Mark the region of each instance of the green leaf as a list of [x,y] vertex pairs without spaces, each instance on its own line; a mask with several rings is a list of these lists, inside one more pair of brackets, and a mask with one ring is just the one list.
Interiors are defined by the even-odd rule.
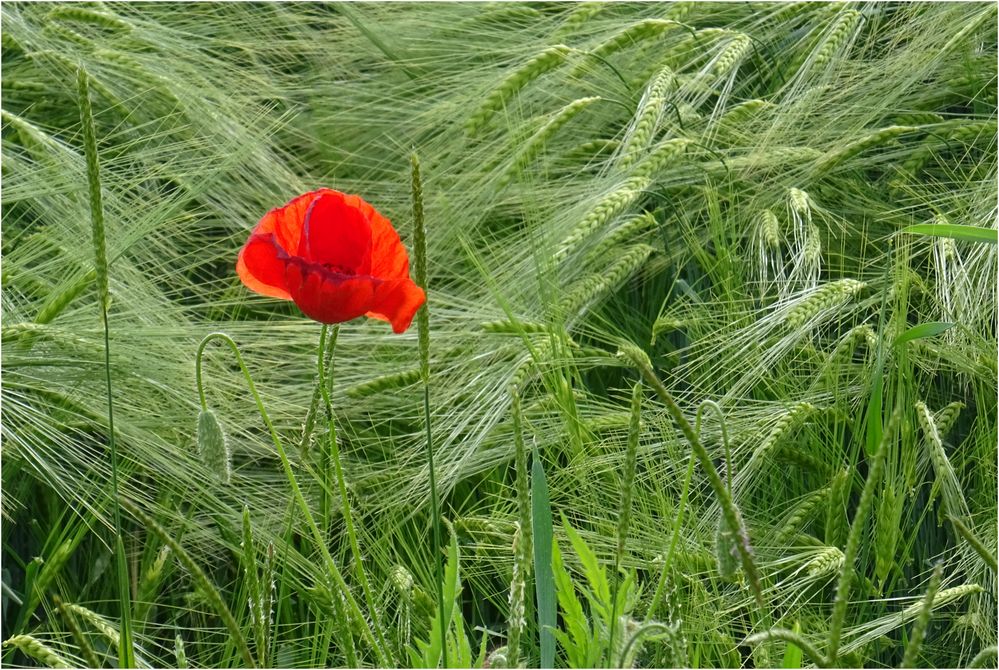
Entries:
[[570,667],[584,667],[591,634],[588,620],[583,611],[582,605],[576,595],[575,588],[562,560],[560,551],[557,543],[553,543],[553,559],[552,563],[554,580],[557,587],[558,602],[562,610],[563,621],[566,632],[559,630],[554,632],[566,653],[567,659]]
[[553,533],[552,514],[548,487],[541,460],[535,447],[532,460],[531,503],[532,515],[535,581],[540,642],[541,668],[554,668],[555,638],[554,633],[557,621],[556,598],[552,561]]
[[[787,641],[781,667],[784,668],[801,668],[802,654],[801,648],[789,641]],[[796,621],[793,630],[795,634],[801,634],[800,623]]]
[[882,369],[879,364],[873,381],[871,394],[868,403],[866,421],[866,437],[865,446],[868,457],[874,455],[881,441],[883,426],[883,388],[884,382]]
[[982,243],[997,244],[997,229],[953,224],[917,224],[903,228],[901,232],[927,236],[952,238],[958,240]]
[[578,533],[563,515],[562,520],[563,526],[576,553],[583,567],[584,573],[595,596],[594,605],[599,608],[604,619],[609,619],[609,612],[611,604],[611,597],[610,588],[604,569],[600,566],[596,556]]
[[948,322],[926,322],[928,323],[919,324],[909,329],[895,340],[895,345],[898,346],[910,341],[936,336],[952,328],[956,324]]

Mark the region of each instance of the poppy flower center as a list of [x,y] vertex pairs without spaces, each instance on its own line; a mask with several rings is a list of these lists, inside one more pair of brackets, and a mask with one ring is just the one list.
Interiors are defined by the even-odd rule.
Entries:
[[322,267],[328,271],[337,274],[347,275],[351,275],[356,274],[351,270],[344,266],[339,264],[329,263],[321,263]]

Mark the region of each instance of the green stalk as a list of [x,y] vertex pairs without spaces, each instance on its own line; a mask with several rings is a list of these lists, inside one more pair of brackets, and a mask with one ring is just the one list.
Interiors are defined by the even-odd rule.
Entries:
[[[325,567],[334,580],[333,586],[340,591],[347,606],[347,612],[361,632],[366,641],[375,652],[380,666],[387,667],[391,665],[385,650],[378,645],[365,618],[334,561],[324,538],[299,487],[286,452],[268,415],[236,343],[227,334],[216,332],[206,336],[199,346],[196,357],[196,376],[200,397],[204,397],[201,368],[204,349],[211,340],[218,339],[226,343],[233,352],[259,412],[271,436],[296,502],[304,517],[322,557]],[[348,666],[358,667],[357,659],[342,603],[335,590],[331,588],[330,593],[340,630],[344,631],[345,652]]]
[[[332,383],[332,358],[339,332],[339,324],[333,327],[332,334],[329,338],[329,326],[324,323],[321,333],[318,356],[318,383],[326,411],[328,424],[328,440],[331,457],[333,461],[340,495],[345,524],[358,578],[361,584],[375,633],[381,649],[388,649],[378,618],[373,595],[364,568],[350,509],[350,505],[337,442],[334,416],[330,390]],[[327,339],[329,340],[330,379],[328,384],[324,362],[326,355]]]
[[120,614],[119,666],[123,668],[136,667],[132,636],[131,602],[127,560],[125,554],[119,501],[118,460],[113,419],[113,402],[111,373],[108,310],[110,301],[108,283],[108,267],[98,153],[95,128],[89,90],[89,76],[81,66],[77,72],[79,101],[88,179],[93,243],[95,252],[95,268],[104,334],[104,362],[108,408],[109,447],[111,454],[112,490],[112,504],[116,537],[115,548]]
[[[420,369],[424,392],[423,404],[430,486],[431,490],[431,524],[438,609],[440,619],[441,651],[442,668],[447,668],[447,651],[446,638],[447,624],[444,613],[441,552],[439,496],[436,483],[430,414],[429,391],[429,322],[428,300],[422,305],[417,314]],[[427,268],[426,233],[419,159],[414,152],[411,156],[411,175],[414,227],[414,269],[415,281],[426,293],[427,289]]]

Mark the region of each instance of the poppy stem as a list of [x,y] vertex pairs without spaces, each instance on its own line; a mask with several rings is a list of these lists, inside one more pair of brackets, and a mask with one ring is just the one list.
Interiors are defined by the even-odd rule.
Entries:
[[[352,628],[347,621],[348,614],[376,654],[377,664],[382,667],[392,666],[384,649],[377,643],[368,623],[331,555],[326,541],[306,501],[292,469],[290,461],[246,366],[236,343],[226,333],[214,332],[206,336],[199,345],[196,357],[196,367],[200,368],[205,346],[214,339],[222,340],[232,350],[259,412],[269,432],[296,502],[304,517],[323,560],[324,566],[334,582],[327,585],[339,629],[344,632],[343,643],[348,667],[359,667],[351,635]],[[345,603],[348,611],[344,612]]]
[[429,293],[427,289],[427,265],[426,232],[423,204],[423,193],[419,159],[414,152],[411,156],[411,179],[414,225],[414,281],[427,295],[427,299],[417,313],[420,370],[424,393],[423,403],[431,500],[431,529],[440,634],[441,656],[441,667],[446,669],[448,665],[447,652],[447,638],[448,622],[445,615],[443,591],[442,546],[440,531],[440,502],[436,483],[429,397]]
[[[365,572],[362,558],[352,518],[349,499],[340,457],[336,436],[335,422],[331,397],[332,381],[332,362],[339,331],[339,324],[333,326],[331,334],[329,325],[323,324],[320,337],[318,356],[318,382],[327,415],[329,454],[334,466],[342,507],[345,524],[358,579],[363,591],[374,631],[382,650],[388,649],[381,627],[372,591]],[[329,378],[323,361],[327,358],[326,347],[329,347]],[[323,481],[324,496],[328,495],[328,481]],[[326,470],[324,466],[323,475],[326,480]]]

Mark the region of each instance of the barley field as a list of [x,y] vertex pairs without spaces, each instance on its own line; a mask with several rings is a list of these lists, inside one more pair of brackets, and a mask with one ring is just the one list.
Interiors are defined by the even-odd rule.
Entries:
[[252,668],[369,667],[519,668],[997,667],[997,4],[980,2],[2,3],[2,664],[6,667]]

